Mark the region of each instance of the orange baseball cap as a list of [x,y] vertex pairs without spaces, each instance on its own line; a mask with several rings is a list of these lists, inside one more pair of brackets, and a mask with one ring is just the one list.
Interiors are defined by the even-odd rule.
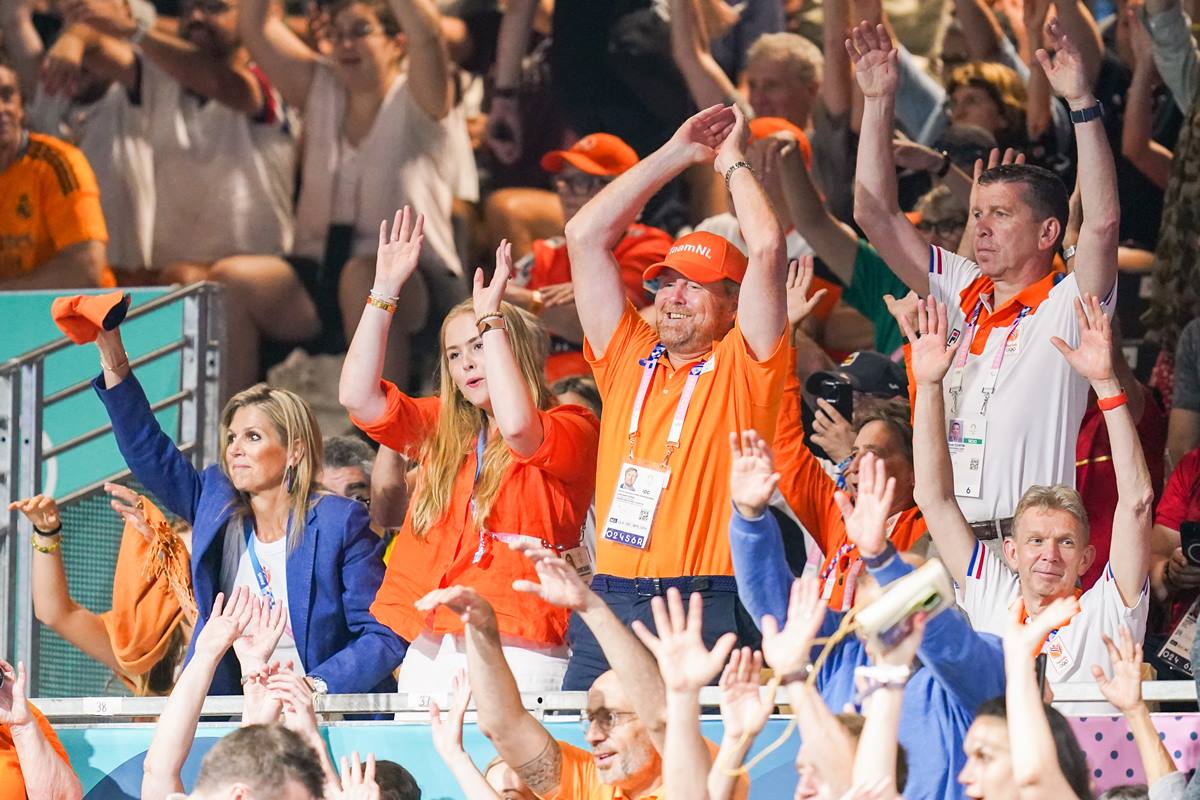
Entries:
[[583,137],[567,150],[556,150],[546,153],[542,158],[540,164],[545,171],[552,173],[560,172],[565,162],[588,174],[603,176],[614,176],[619,175],[638,163],[639,159],[634,149],[614,134],[596,133]]
[[665,258],[647,268],[643,275],[644,280],[650,281],[665,269],[672,269],[691,280],[703,283],[711,283],[726,279],[741,283],[747,268],[747,257],[729,241],[718,235],[704,231],[697,231],[678,239],[670,248]]
[[804,131],[787,119],[778,117],[758,117],[749,122],[750,142],[769,137],[777,133],[784,132],[790,134],[797,142],[806,165],[811,169],[812,161],[811,145]]

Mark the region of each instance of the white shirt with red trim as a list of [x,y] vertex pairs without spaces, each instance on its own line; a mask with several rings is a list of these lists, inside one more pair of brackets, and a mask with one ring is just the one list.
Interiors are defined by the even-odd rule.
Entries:
[[[1127,607],[1116,584],[1111,565],[1107,565],[1101,579],[1079,597],[1080,611],[1069,624],[1050,637],[1042,649],[1047,655],[1047,678],[1052,688],[1057,684],[1095,682],[1090,670],[1093,664],[1098,664],[1111,676],[1112,665],[1100,634],[1105,634],[1115,641],[1120,625],[1128,626],[1136,642],[1141,642],[1145,635],[1149,605],[1149,581],[1145,581],[1135,607]],[[977,542],[968,566],[965,585],[956,585],[959,603],[977,631],[1004,636],[1009,610],[1020,595],[1019,578],[1004,560],[982,542]],[[1055,707],[1065,714],[1114,714],[1119,712],[1108,703],[1058,703]]]
[[[1075,447],[1090,388],[1087,381],[1074,372],[1050,341],[1055,335],[1074,347],[1080,342],[1074,303],[1081,295],[1074,275],[1061,275],[1043,296],[1032,296],[1035,287],[1029,287],[1018,296],[1031,307],[1007,345],[994,392],[987,405],[985,446],[978,497],[957,497],[961,510],[970,522],[1010,518],[1025,490],[1032,485],[1075,484]],[[930,247],[929,293],[947,305],[951,342],[962,337],[982,287],[986,287],[984,310],[991,314],[991,281],[983,276],[977,264],[941,248]],[[947,419],[979,414],[984,398],[983,390],[998,351],[1003,348],[1009,325],[981,328],[978,336],[988,336],[982,353],[968,355],[956,413],[950,391],[953,368],[943,383]],[[1102,304],[1110,317],[1115,307],[1116,282]]]

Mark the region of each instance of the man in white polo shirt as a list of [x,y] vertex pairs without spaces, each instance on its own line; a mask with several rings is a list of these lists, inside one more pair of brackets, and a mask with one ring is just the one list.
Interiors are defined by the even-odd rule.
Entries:
[[[1020,599],[1028,615],[1035,616],[1056,598],[1077,596],[1081,609],[1068,625],[1051,634],[1042,651],[1047,654],[1047,676],[1052,684],[1090,681],[1094,663],[1112,671],[1102,634],[1116,640],[1119,626],[1128,626],[1138,643],[1144,636],[1148,607],[1149,536],[1153,521],[1153,489],[1134,422],[1112,364],[1111,325],[1098,300],[1089,296],[1077,311],[1079,344],[1074,349],[1057,337],[1051,341],[1065,362],[1096,390],[1110,438],[1118,492],[1109,562],[1102,578],[1087,592],[1079,592],[1078,581],[1095,559],[1095,550],[1088,542],[1088,519],[1078,492],[1066,485],[1030,486],[1016,507],[1013,535],[1003,541],[1003,558],[975,538],[955,500],[950,450],[963,444],[947,444],[941,383],[957,357],[955,345],[946,345],[946,307],[930,298],[918,310],[919,339],[905,320],[900,325],[913,343],[909,359],[917,387],[914,432],[915,495],[940,556],[957,583],[960,602],[976,630],[1003,635],[1011,605]],[[1081,713],[1101,711],[1096,704],[1070,705],[1070,710]],[[972,437],[968,427],[963,434],[964,441]]]
[[1085,292],[1104,299],[1105,313],[1112,315],[1115,287],[1119,211],[1113,159],[1103,127],[1102,109],[1091,93],[1077,50],[1053,22],[1049,45],[1058,52],[1052,64],[1043,51],[1038,56],[1054,90],[1069,101],[1076,134],[1084,220],[1071,275],[1052,272],[1068,216],[1068,192],[1059,179],[1047,170],[1016,163],[982,171],[975,190],[965,240],[973,242],[978,264],[927,244],[898,207],[892,145],[893,115],[897,76],[895,52],[885,30],[862,24],[852,32],[852,57],[865,99],[855,192],[855,217],[895,274],[920,295],[930,294],[949,307],[950,340],[961,347],[943,386],[947,418],[959,421],[964,440],[953,452],[955,496],[979,538],[992,539],[1011,532],[1013,514],[1024,489],[1033,484],[1074,486],[1076,441],[1087,398],[1087,382],[1073,373],[1050,345],[1052,335],[1077,343],[1072,303]]

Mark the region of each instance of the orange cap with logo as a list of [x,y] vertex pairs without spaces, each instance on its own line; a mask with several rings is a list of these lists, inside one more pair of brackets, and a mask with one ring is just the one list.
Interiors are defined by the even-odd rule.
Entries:
[[705,231],[697,231],[678,239],[671,247],[663,260],[648,267],[643,274],[644,280],[651,281],[664,269],[672,269],[689,279],[701,283],[711,283],[726,279],[741,284],[747,268],[747,259],[737,247],[721,236]]
[[614,176],[619,175],[638,163],[639,159],[636,152],[619,137],[605,133],[594,133],[579,139],[570,149],[550,151],[543,156],[540,163],[542,168],[549,173],[556,173],[561,171],[565,162],[588,174],[603,176]]

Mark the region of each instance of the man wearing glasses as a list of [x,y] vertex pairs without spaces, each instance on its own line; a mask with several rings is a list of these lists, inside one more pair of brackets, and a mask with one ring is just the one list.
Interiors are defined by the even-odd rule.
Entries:
[[[591,371],[582,353],[583,333],[576,310],[566,238],[558,236],[534,241],[530,254],[518,262],[515,275],[506,289],[506,299],[539,316],[551,335],[551,349],[546,364],[547,379],[551,382],[575,375],[591,376]],[[617,136],[605,133],[595,133],[582,138],[569,149],[547,152],[541,161],[542,168],[555,176],[554,184],[562,209],[564,221],[569,221],[582,207],[614,178],[638,163],[636,151]],[[630,224],[611,251],[619,266],[626,297],[639,309],[649,306],[653,299],[643,286],[643,272],[651,265],[664,259],[673,240],[664,230],[634,222]]]

